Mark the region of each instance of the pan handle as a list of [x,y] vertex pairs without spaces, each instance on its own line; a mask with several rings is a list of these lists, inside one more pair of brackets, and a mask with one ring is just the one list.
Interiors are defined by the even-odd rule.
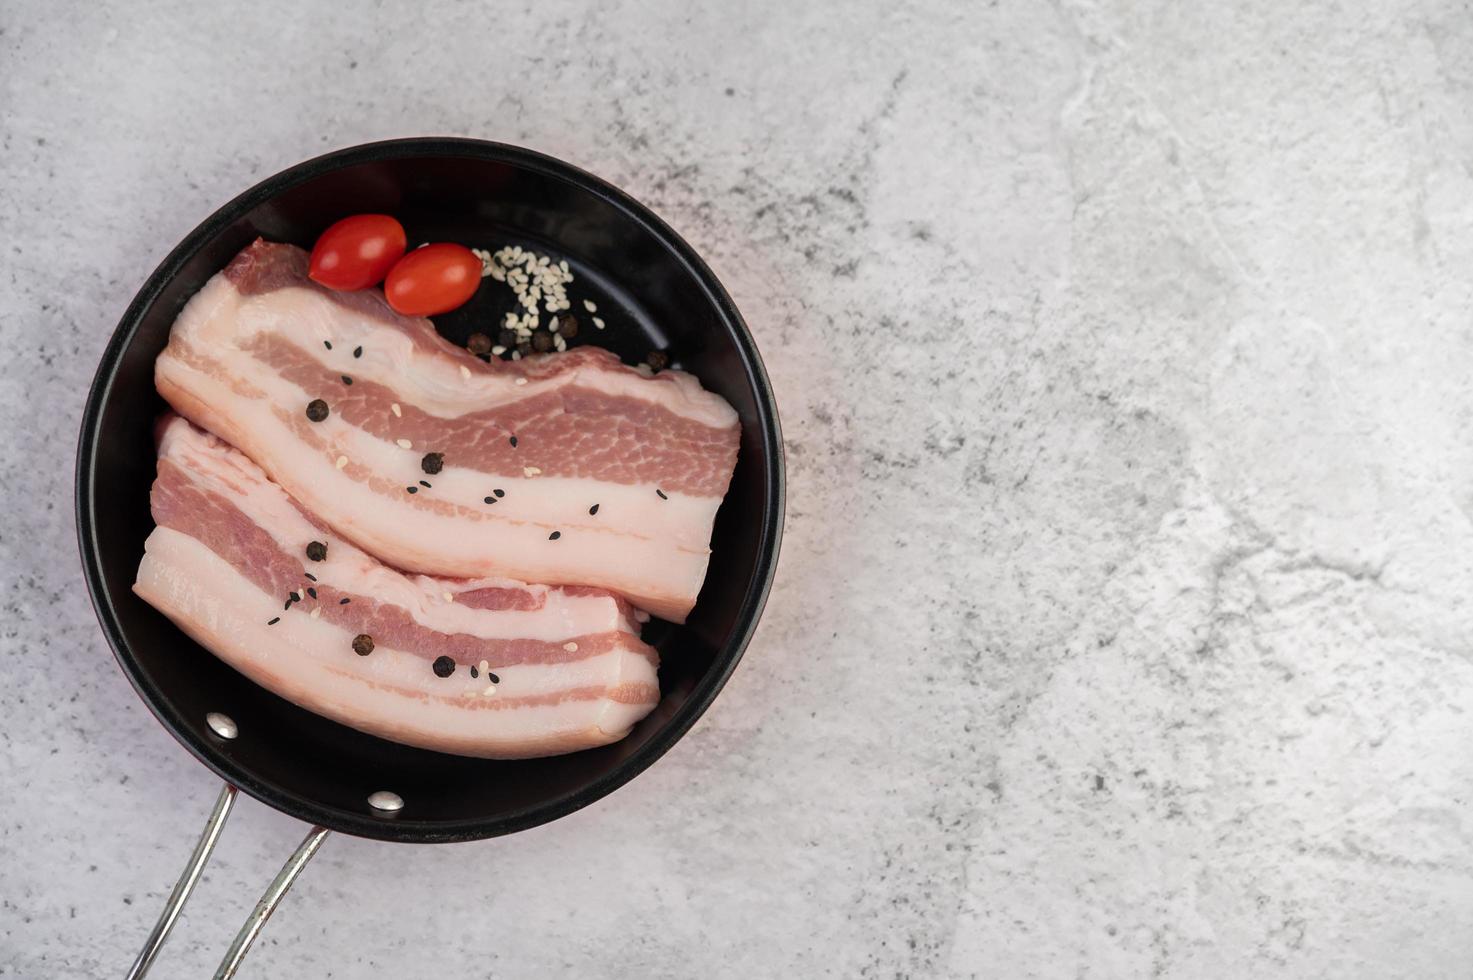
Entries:
[[215,974],[213,980],[227,980],[234,976],[251,945],[299,874],[314,855],[331,831],[319,826],[313,828],[286,862],[259,901],[235,938]]
[[[222,789],[203,831],[166,904],[139,954],[126,976],[127,980],[141,980],[147,973],[199,879],[223,829],[237,794],[235,786],[226,784]],[[315,826],[294,852],[271,883],[236,936],[215,974],[215,980],[227,980],[234,976],[251,945],[288,890],[330,832],[324,828]]]
[[148,971],[196,884],[216,844],[236,798],[237,789],[227,783],[222,789],[203,831],[166,904],[140,952],[126,976],[126,980],[140,980]]

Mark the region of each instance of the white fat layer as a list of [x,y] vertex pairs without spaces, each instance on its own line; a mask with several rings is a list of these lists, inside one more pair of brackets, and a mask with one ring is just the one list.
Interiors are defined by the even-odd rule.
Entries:
[[553,705],[498,707],[483,703],[599,685],[611,689],[620,684],[656,683],[654,667],[641,655],[621,650],[565,664],[520,665],[498,669],[497,694],[487,698],[485,678],[472,680],[464,666],[449,678],[438,678],[424,658],[381,646],[366,658],[354,654],[347,632],[298,608],[284,614],[279,604],[197,540],[168,528],[156,528],[148,539],[135,591],[224,661],[254,681],[305,708],[364,731],[409,744],[461,754],[491,757],[517,757],[571,751],[617,740],[654,705],[624,704],[606,697],[563,701]]
[[[179,419],[167,426],[160,443],[160,457],[175,463],[193,484],[227,499],[249,519],[273,538],[285,553],[299,556],[304,569],[316,577],[318,586],[329,586],[354,595],[364,595],[405,609],[416,623],[440,632],[463,633],[485,639],[531,639],[556,642],[609,631],[636,632],[611,596],[571,596],[560,590],[502,579],[438,579],[426,576],[406,576],[358,550],[353,545],[314,526],[247,457]],[[485,587],[509,588],[539,596],[543,606],[534,610],[490,610],[459,604],[456,596]],[[328,545],[326,561],[314,562],[305,559],[306,543],[319,539]]]
[[[420,458],[428,451],[447,451],[445,447],[401,447],[373,437],[331,415],[320,426],[334,447],[326,454],[305,447],[276,415],[275,406],[304,406],[312,397],[237,348],[243,330],[280,329],[332,340],[354,364],[371,360],[365,334],[383,332],[386,345],[377,356],[393,362],[392,339],[408,351],[411,343],[398,329],[377,325],[306,289],[285,290],[243,299],[223,277],[216,277],[186,307],[174,329],[196,351],[216,358],[220,367],[218,374],[201,372],[165,352],[157,361],[158,380],[178,387],[209,410],[209,419],[199,419],[250,455],[309,510],[328,518],[337,530],[367,550],[411,571],[460,577],[503,576],[526,581],[553,581],[604,586],[658,615],[681,621],[698,594],[707,566],[709,529],[721,499],[672,494],[662,501],[651,487],[627,487],[593,481],[540,477],[492,478],[447,466],[423,493],[458,506],[449,515],[411,504],[397,506],[335,462],[339,454],[397,485],[418,485]],[[263,398],[238,395],[223,379],[241,378],[264,392]],[[280,306],[287,298],[309,301],[300,315]],[[489,506],[482,499],[498,485],[507,495]],[[364,357],[352,360],[351,348],[362,342]],[[415,353],[417,359],[436,365],[440,360]],[[596,517],[586,513],[594,502],[600,505]],[[356,366],[354,376],[372,377]]]

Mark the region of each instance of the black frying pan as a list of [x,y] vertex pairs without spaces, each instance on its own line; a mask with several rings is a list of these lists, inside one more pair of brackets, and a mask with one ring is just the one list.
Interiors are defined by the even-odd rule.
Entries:
[[[774,574],[783,515],[783,457],[775,402],[752,338],[720,283],[692,249],[650,211],[608,183],[562,162],[524,149],[474,139],[400,139],[354,147],[301,163],[256,185],[211,215],[170,253],[131,302],[104,354],[85,408],[78,451],[77,518],[83,567],[103,631],[134,688],[163,725],[227,784],[204,836],[130,977],[146,971],[208,855],[238,789],[315,827],[265,896],[217,976],[229,976],[270,911],[329,830],[392,841],[433,843],[472,840],[519,831],[561,817],[610,793],[646,768],[685,734],[718,693],[751,637]],[[153,363],[185,301],[256,236],[308,246],[331,221],[358,211],[396,214],[406,227],[411,245],[443,239],[481,248],[517,243],[567,260],[575,274],[577,295],[595,299],[608,329],[594,332],[585,322],[577,340],[610,348],[632,363],[659,348],[734,406],[742,422],[741,450],[732,485],[716,520],[710,569],[695,609],[683,627],[654,620],[643,636],[660,651],[662,702],[623,742],[540,761],[489,761],[445,755],[387,742],[318,717],[260,688],[202,650],[130,590],[151,524],[148,495],[155,468],[151,424],[165,406],[153,390]],[[509,290],[483,289],[468,306],[435,322],[452,342],[499,323],[510,304]]]

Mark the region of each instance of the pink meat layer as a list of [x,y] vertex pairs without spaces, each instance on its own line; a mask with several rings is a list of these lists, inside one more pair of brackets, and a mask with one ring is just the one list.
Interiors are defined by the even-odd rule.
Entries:
[[[397,573],[320,527],[241,453],[175,417],[161,422],[159,468],[151,499],[155,522],[135,590],[212,651],[256,681],[307,708],[365,731],[410,744],[468,755],[514,757],[569,751],[617,740],[658,701],[655,652],[639,640],[632,607],[604,591],[579,587],[560,589],[503,581],[434,579]],[[309,560],[306,546],[314,540],[326,545],[325,560]],[[363,657],[353,646],[359,636],[372,638],[372,652]]]
[[[489,365],[438,337],[430,321],[394,314],[377,290],[346,294],[325,290],[305,277],[307,254],[295,247],[256,242],[206,285],[181,314],[155,370],[159,390],[179,412],[241,448],[312,513],[381,559],[410,570],[452,576],[496,576],[606,588],[661,616],[683,622],[704,580],[712,524],[735,463],[740,428],[731,408],[680,371],[647,377],[596,347]],[[310,422],[305,406],[318,398],[328,406],[328,418]],[[442,462],[436,473],[422,471],[429,452]]]

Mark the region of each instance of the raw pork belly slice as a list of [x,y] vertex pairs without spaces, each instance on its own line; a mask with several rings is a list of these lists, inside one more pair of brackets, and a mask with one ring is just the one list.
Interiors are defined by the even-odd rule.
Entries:
[[[438,751],[492,758],[521,758],[573,751],[617,741],[659,701],[656,652],[638,638],[632,606],[609,593],[585,587],[552,588],[503,580],[449,580],[407,575],[380,563],[321,527],[244,455],[173,415],[160,421],[158,475],[151,494],[156,529],[149,535],[134,590],[205,647],[255,682],[309,710],[374,735]],[[315,540],[326,544],[325,560],[309,560],[306,547]],[[372,651],[362,656],[354,648],[360,634],[372,639]]]
[[[606,588],[657,615],[682,623],[697,598],[707,565],[712,524],[734,468],[740,429],[732,408],[685,373],[670,371],[649,377],[591,346],[515,362],[483,361],[439,337],[429,320],[395,315],[377,289],[345,294],[322,289],[306,277],[308,255],[298,247],[256,241],[204,286],[183,310],[156,365],[156,387],[178,412],[241,449],[311,512],[384,562],[417,572],[462,577],[487,575]],[[324,421],[310,422],[306,406],[320,398],[330,409]],[[443,453],[443,470],[428,473],[422,462],[427,453]]]

